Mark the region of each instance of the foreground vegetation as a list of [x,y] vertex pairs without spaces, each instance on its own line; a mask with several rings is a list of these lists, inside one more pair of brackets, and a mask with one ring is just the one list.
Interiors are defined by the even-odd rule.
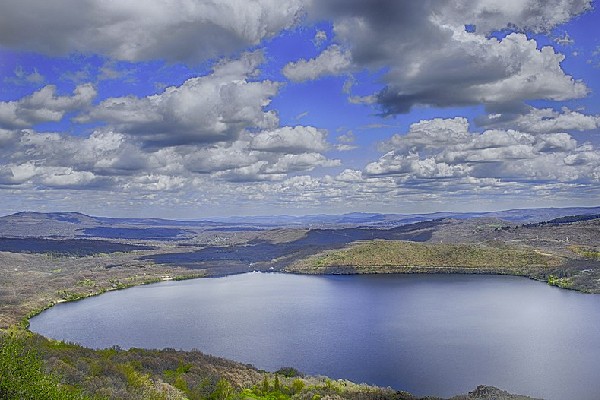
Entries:
[[50,340],[21,329],[12,328],[0,336],[0,399],[94,400],[99,399],[166,400],[240,400],[244,399],[269,400],[306,399],[311,400],[326,399],[414,399],[408,394],[388,389],[356,384],[348,381],[302,376],[292,368],[285,368],[275,373],[259,371],[252,367],[205,355],[197,351],[153,350],[133,349],[126,351],[116,347],[104,350],[92,350],[77,345]]
[[33,254],[0,252],[0,329],[0,366],[0,399],[63,400],[79,399],[200,400],[237,400],[248,399],[267,400],[339,398],[352,399],[411,399],[412,397],[393,390],[360,385],[345,381],[333,381],[327,378],[303,377],[290,368],[274,373],[260,371],[253,367],[206,355],[198,351],[152,350],[137,349],[123,350],[117,347],[103,350],[93,350],[76,345],[47,339],[27,330],[28,318],[58,302],[72,301],[106,292],[168,279],[186,279],[204,276],[204,271],[172,267],[139,261],[137,253],[96,254],[82,257],[63,256],[52,254]]

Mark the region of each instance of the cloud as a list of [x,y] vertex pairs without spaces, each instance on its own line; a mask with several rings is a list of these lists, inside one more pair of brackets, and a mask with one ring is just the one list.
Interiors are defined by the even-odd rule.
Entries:
[[313,39],[313,42],[316,47],[320,47],[326,40],[327,42],[328,37],[326,32],[322,30],[317,30]]
[[253,128],[268,128],[278,125],[278,119],[275,113],[264,109],[278,90],[279,85],[275,82],[250,80],[263,60],[262,52],[245,53],[240,59],[218,62],[211,74],[186,80],[181,86],[166,88],[162,93],[141,98],[131,96],[106,99],[76,120],[80,122],[101,121],[118,131],[138,138],[150,146],[161,146],[182,145],[196,143],[211,143],[235,140],[243,130]]
[[569,131],[584,131],[597,129],[600,125],[600,116],[596,115],[588,115],[563,107],[560,112],[549,108],[540,109],[532,107],[524,114],[492,114],[477,120],[479,125],[490,127],[514,127],[525,132],[536,133],[547,133]]
[[340,160],[333,160],[327,159],[324,155],[317,153],[304,153],[300,154],[284,154],[272,165],[266,167],[265,173],[287,174],[291,172],[306,171],[311,171],[318,166],[327,167],[333,167],[341,165]]
[[308,152],[323,152],[329,147],[325,139],[326,132],[311,126],[297,126],[295,127],[282,127],[274,130],[261,132],[252,138],[250,147],[255,150],[270,152],[283,152],[291,154],[298,154]]
[[76,87],[73,92],[73,96],[56,96],[56,86],[52,85],[48,85],[28,96],[16,101],[0,102],[0,127],[9,128],[24,128],[31,127],[38,123],[45,122],[57,122],[61,120],[66,113],[84,109],[90,106],[91,102],[96,97],[96,89],[90,84],[84,84]]
[[184,153],[183,160],[186,169],[194,173],[205,174],[236,169],[237,168],[248,167],[258,162],[261,157],[261,153],[249,149],[249,141],[242,139],[230,144],[224,144],[207,147],[198,148],[197,146],[191,146],[187,149],[179,149]]
[[572,46],[575,42],[566,31],[560,36],[558,36],[553,39],[554,42],[562,46]]
[[403,135],[397,134],[393,135],[389,141],[380,143],[379,147],[381,151],[397,150],[406,153],[423,151],[430,148],[438,149],[450,145],[468,142],[472,136],[468,133],[469,124],[466,118],[460,117],[450,119],[437,118],[430,120],[423,120],[417,123],[411,124],[408,134]]
[[298,82],[317,79],[324,76],[331,75],[338,75],[346,72],[350,70],[352,65],[349,53],[344,51],[337,45],[332,45],[325,50],[315,58],[308,60],[302,59],[298,61],[289,63],[285,65],[282,72],[290,80]]
[[393,152],[389,152],[382,157],[376,162],[368,164],[365,168],[365,172],[367,176],[390,175],[404,175],[409,176],[413,179],[446,178],[465,176],[471,171],[471,167],[463,165],[453,165],[443,162],[437,162],[434,157],[422,158],[417,154],[398,155]]
[[301,15],[303,0],[278,1],[274,0],[235,0],[224,2],[181,0],[166,2],[158,0],[117,2],[96,0],[62,0],[50,3],[42,3],[32,0],[10,2],[2,5],[0,15],[0,45],[14,49],[36,51],[51,55],[64,55],[76,52],[101,54],[115,59],[133,61],[158,59],[174,62],[180,61],[192,63],[226,55],[257,44],[296,23]]
[[[287,77],[297,80],[315,79],[325,74],[364,70],[383,71],[384,90],[369,96],[352,97],[353,101],[363,103],[377,101],[385,114],[407,113],[414,105],[429,105],[444,107],[477,104],[500,104],[519,103],[531,99],[562,100],[586,96],[588,90],[584,84],[565,74],[560,65],[565,57],[548,46],[539,49],[536,41],[527,37],[523,32],[532,31],[537,32],[546,31],[588,10],[591,3],[585,0],[554,0],[550,9],[546,2],[533,0],[501,3],[486,0],[449,2],[349,1],[330,0],[312,3],[310,15],[315,19],[332,18],[336,42],[345,52],[331,46],[315,59],[299,61],[288,65]],[[331,58],[344,60],[343,68],[328,69],[318,61]],[[504,29],[515,31],[500,40],[487,34]],[[468,23],[476,26],[475,32],[466,32],[465,27]]]
[[337,139],[338,142],[347,144],[352,143],[354,142],[356,138],[353,132],[354,131],[349,130],[344,134],[338,136]]
[[[12,187],[44,187],[78,189],[112,190],[118,187],[125,187],[129,190],[154,191],[164,187],[174,191],[179,187],[198,184],[198,177],[206,177],[215,181],[246,182],[283,180],[290,175],[320,167],[335,167],[341,165],[339,160],[331,159],[320,153],[330,148],[325,139],[326,133],[311,127],[281,127],[276,130],[254,133],[245,132],[235,142],[201,143],[155,148],[148,148],[134,136],[117,132],[106,128],[97,130],[87,137],[83,137],[54,133],[43,133],[32,130],[0,130],[0,185],[8,185]],[[256,138],[259,149],[252,146]]]
[[570,20],[574,17],[591,9],[592,5],[591,0],[531,0],[499,2],[492,0],[485,0],[469,1],[461,0],[457,2],[447,3],[440,5],[445,16],[453,22],[469,21],[465,23],[475,25],[478,32],[485,33],[508,28],[524,31],[529,30],[537,33],[549,31],[553,28]]
[[590,183],[597,182],[598,171],[600,167],[600,150],[587,143],[580,145],[567,133],[556,133],[534,134],[511,130],[489,129],[480,134],[469,132],[467,121],[462,118],[425,120],[412,125],[406,135],[394,135],[391,139],[380,146],[382,150],[389,150],[385,155],[365,167],[364,172],[365,176],[395,176],[402,179],[403,184],[415,183],[422,179],[458,178],[499,179],[504,182],[519,182],[552,181]]
[[476,104],[511,104],[533,99],[562,100],[584,97],[589,91],[583,82],[574,80],[571,76],[565,74],[560,65],[564,58],[548,45],[538,50],[536,41],[518,33],[512,33],[501,40],[474,35],[464,31],[455,31],[451,34],[454,39],[443,48],[433,51],[428,55],[415,56],[407,68],[399,68],[399,64],[395,62],[386,77],[387,87],[377,95],[377,100],[387,114],[406,113],[415,105],[431,105],[440,107],[457,106]]
[[17,66],[14,71],[14,77],[7,77],[3,79],[7,82],[10,82],[18,85],[25,84],[40,84],[44,82],[46,78],[41,74],[40,74],[36,68],[33,68],[32,72],[28,73],[22,66]]

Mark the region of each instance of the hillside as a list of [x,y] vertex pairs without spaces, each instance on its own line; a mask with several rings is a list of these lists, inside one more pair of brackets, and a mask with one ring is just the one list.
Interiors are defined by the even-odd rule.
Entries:
[[464,244],[445,244],[419,243],[403,241],[395,241],[373,240],[375,241],[357,242],[341,250],[328,251],[309,257],[286,268],[288,272],[315,273],[339,273],[345,270],[356,273],[424,272],[442,270],[479,273],[488,271],[521,274],[524,270],[546,269],[562,265],[562,260],[555,256],[530,249],[512,246],[492,247],[484,245]]

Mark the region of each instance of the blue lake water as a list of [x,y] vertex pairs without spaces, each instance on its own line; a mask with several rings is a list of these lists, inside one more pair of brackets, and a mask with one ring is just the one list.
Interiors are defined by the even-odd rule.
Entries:
[[60,304],[31,319],[31,330],[52,338],[73,341],[92,348],[102,348],[117,345],[123,347],[195,349],[273,371],[285,366],[292,366],[308,374],[319,374],[405,390],[418,395],[451,396],[471,390],[480,384],[493,385],[512,392],[554,400],[565,399],[591,400],[600,398],[600,297],[555,288],[523,278],[500,276],[440,275],[304,276],[281,274],[251,273],[226,277],[162,283],[114,292],[72,303]]

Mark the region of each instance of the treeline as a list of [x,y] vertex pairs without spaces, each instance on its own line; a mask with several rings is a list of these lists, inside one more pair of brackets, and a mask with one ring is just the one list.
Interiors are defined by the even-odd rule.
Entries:
[[592,220],[600,218],[600,214],[590,214],[588,215],[574,215],[561,217],[546,221],[536,223],[524,224],[523,227],[530,227],[551,226],[556,225],[567,224],[584,221]]

